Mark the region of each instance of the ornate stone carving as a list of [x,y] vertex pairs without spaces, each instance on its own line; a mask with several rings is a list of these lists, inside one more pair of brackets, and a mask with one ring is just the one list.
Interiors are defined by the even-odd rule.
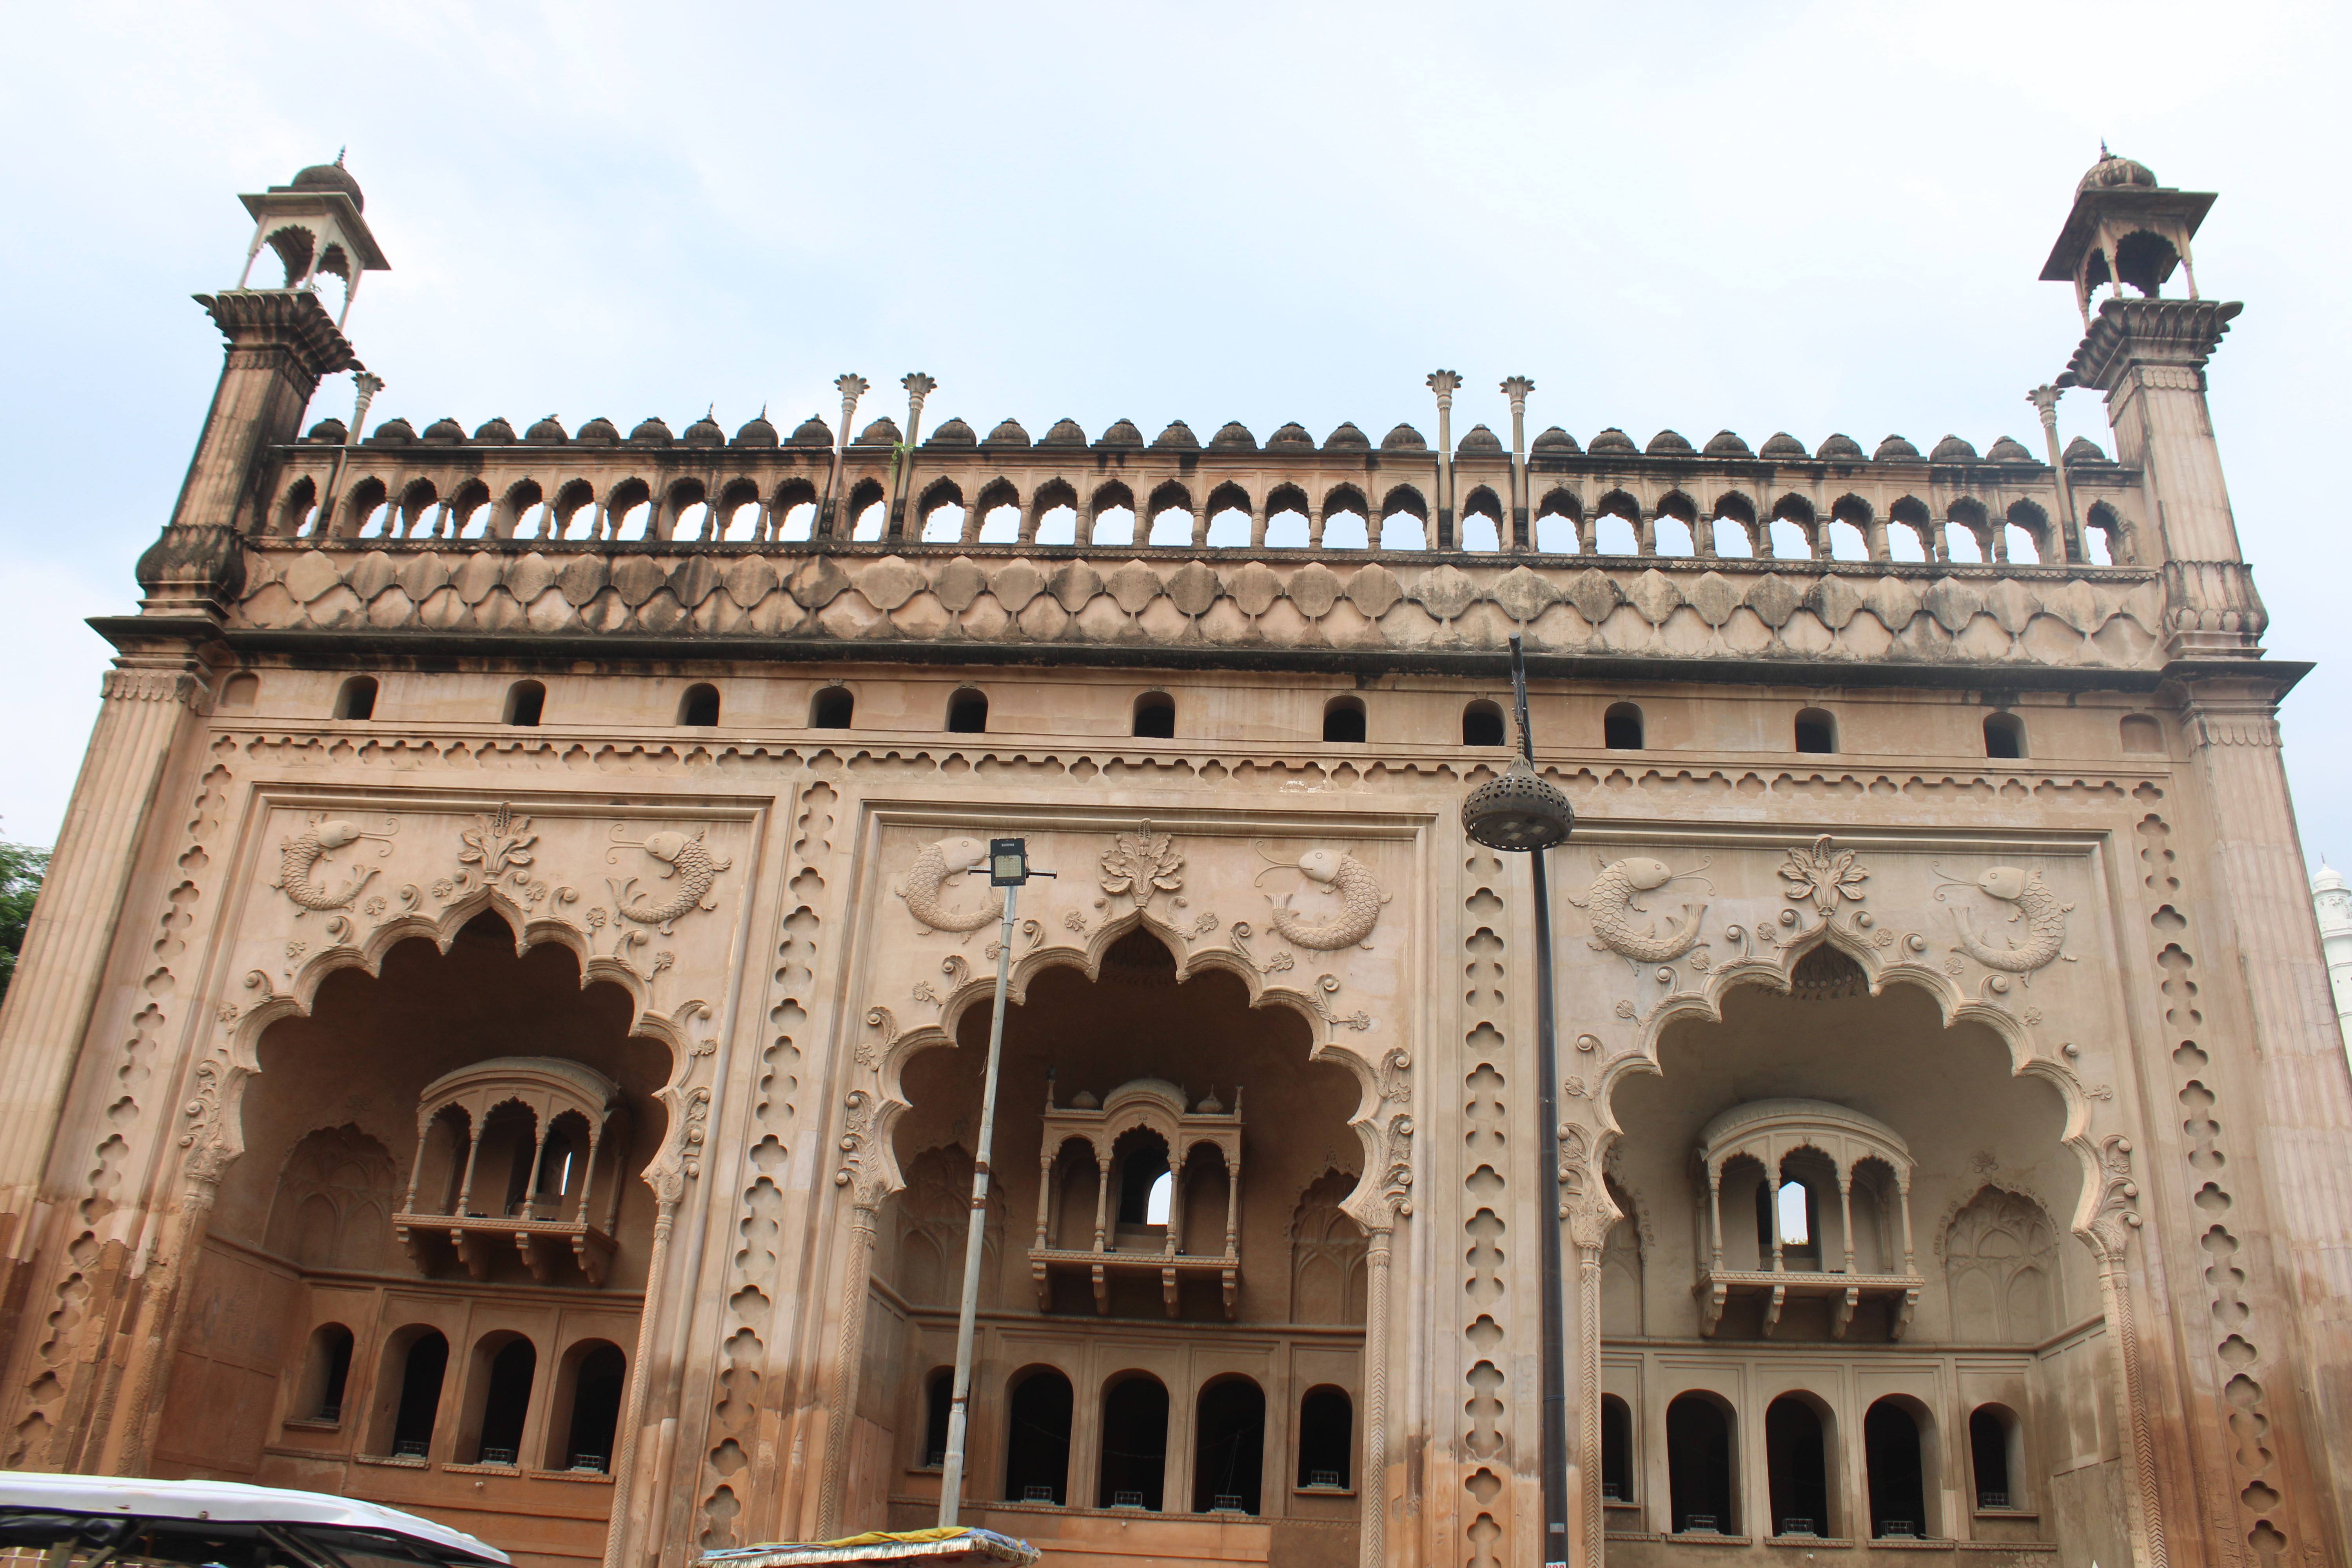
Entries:
[[2131,1233],[2143,1223],[2133,1205],[2140,1191],[2131,1175],[2131,1142],[2122,1135],[2110,1135],[2102,1141],[2097,1156],[2100,1172],[2100,1189],[2094,1213],[2083,1233],[2104,1261],[2118,1265],[2126,1255]]
[[375,868],[355,867],[351,881],[333,892],[313,884],[311,878],[320,859],[332,851],[361,840],[382,842],[379,858],[390,855],[392,836],[397,833],[397,820],[386,816],[383,832],[365,832],[354,822],[313,813],[303,833],[280,842],[280,870],[271,885],[281,890],[297,905],[296,920],[308,912],[348,909],[377,873]]
[[635,903],[635,879],[606,879],[616,914],[623,920],[656,928],[664,936],[671,933],[674,921],[696,909],[716,910],[709,894],[719,874],[731,868],[731,858],[715,858],[704,843],[707,828],[698,828],[691,837],[676,830],[656,831],[642,842],[620,838],[621,825],[613,828],[614,847],[605,852],[608,865],[620,847],[638,847],[666,867],[662,878],[677,877],[680,883],[671,898],[660,902]]
[[1292,862],[1268,855],[1262,845],[1256,845],[1259,854],[1270,862],[1259,879],[1273,870],[1295,868],[1308,880],[1330,889],[1341,900],[1342,909],[1339,913],[1318,917],[1305,917],[1289,907],[1296,891],[1276,901],[1269,894],[1269,921],[1277,934],[1297,945],[1317,951],[1335,951],[1364,943],[1378,921],[1381,909],[1392,896],[1382,893],[1372,873],[1350,855],[1328,849],[1312,850]]
[[1675,873],[1657,859],[1634,857],[1601,864],[1584,901],[1570,899],[1571,905],[1587,910],[1596,935],[1588,944],[1596,951],[1611,951],[1636,964],[1670,963],[1681,957],[1699,941],[1706,905],[1683,904],[1683,920],[1679,927],[1669,918],[1663,931],[1635,900],[1639,894],[1656,890],[1679,879],[1706,879],[1699,874],[1711,860],[1691,872]]
[[[2015,867],[1993,867],[1975,879],[1973,885],[1991,898],[2016,906],[2008,921],[2026,922],[2029,941],[2000,950],[1977,940],[1963,911],[1954,910],[1958,943],[1952,951],[1966,953],[1989,968],[2028,977],[2061,955],[2065,934],[2065,915],[2075,906],[2060,902],[2043,881],[2039,869],[2030,872]],[[1937,888],[1933,897],[1943,902],[1951,885],[1969,885],[1963,879],[1945,878],[1946,886]],[[1931,868],[1941,878],[1940,866],[1931,861]]]
[[1295,966],[1295,956],[1286,950],[1277,950],[1270,954],[1262,965],[1250,950],[1249,943],[1256,934],[1246,921],[1234,921],[1230,930],[1234,951],[1244,964],[1260,976],[1288,971]]
[[530,865],[530,847],[539,842],[539,835],[530,830],[530,817],[516,816],[512,805],[502,805],[496,810],[476,816],[473,826],[460,829],[457,836],[465,847],[457,851],[457,858],[476,869],[457,872],[457,885],[462,888],[506,881],[510,875],[518,883],[529,883],[531,875],[522,868]]
[[949,910],[940,898],[945,880],[981,865],[986,858],[986,847],[980,839],[957,836],[923,846],[902,882],[893,890],[906,904],[912,916],[925,930],[966,934],[997,919],[998,910],[985,906],[971,910]]
[[1107,895],[1129,897],[1139,910],[1146,910],[1158,892],[1174,892],[1182,889],[1183,857],[1176,850],[1171,836],[1154,836],[1147,820],[1139,835],[1115,835],[1112,847],[1102,853],[1100,887]]
[[1831,852],[1832,837],[1822,834],[1809,849],[1802,847],[1791,847],[1778,873],[1789,885],[1785,894],[1790,900],[1810,900],[1825,921],[1833,915],[1842,900],[1860,901],[1865,895],[1860,886],[1871,873],[1859,863],[1857,851]]

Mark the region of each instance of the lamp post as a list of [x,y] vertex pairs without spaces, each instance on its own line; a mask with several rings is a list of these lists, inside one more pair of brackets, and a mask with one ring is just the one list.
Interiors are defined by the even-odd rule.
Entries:
[[957,1525],[962,1483],[978,1298],[982,1274],[985,1215],[990,1185],[993,1122],[1008,996],[1010,955],[1013,950],[1018,889],[1031,877],[1052,877],[1055,874],[1033,869],[1026,860],[1025,840],[1018,838],[991,838],[985,869],[992,886],[1003,889],[1003,904],[991,1035],[984,1071],[982,1105],[977,1138],[958,1324],[957,1342],[938,1522],[942,1528]]
[[1539,1465],[1544,1530],[1541,1562],[1564,1566],[1568,1559],[1566,1465],[1567,1441],[1562,1253],[1557,1172],[1559,1168],[1558,1081],[1552,952],[1546,850],[1569,837],[1575,817],[1566,795],[1533,770],[1522,638],[1513,635],[1509,650],[1520,752],[1505,773],[1473,790],[1463,801],[1462,818],[1466,837],[1490,848],[1530,857],[1534,908],[1538,1106],[1538,1188],[1549,1187],[1549,1214],[1539,1227],[1541,1289],[1540,1310],[1542,1408]]

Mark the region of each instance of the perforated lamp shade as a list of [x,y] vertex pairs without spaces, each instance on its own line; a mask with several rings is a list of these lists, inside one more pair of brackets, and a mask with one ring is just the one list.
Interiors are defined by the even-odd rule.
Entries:
[[1524,853],[1547,848],[1566,840],[1574,826],[1573,807],[1561,791],[1537,773],[1524,757],[1519,757],[1502,774],[1477,786],[1465,798],[1461,815],[1465,834],[1475,842],[1499,851]]

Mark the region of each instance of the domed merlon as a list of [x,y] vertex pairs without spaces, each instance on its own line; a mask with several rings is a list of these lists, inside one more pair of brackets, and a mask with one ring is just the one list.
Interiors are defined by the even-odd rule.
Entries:
[[1229,422],[1219,429],[1210,443],[1210,450],[1255,451],[1259,448],[1253,434],[1239,422]]
[[1803,460],[1809,457],[1807,450],[1796,437],[1783,430],[1767,439],[1760,450],[1760,455],[1769,458]]
[[532,424],[526,432],[524,440],[535,444],[563,444],[569,440],[568,433],[555,416],[551,415]]
[[1607,427],[1594,437],[1588,449],[1592,455],[1613,454],[1637,454],[1639,449],[1626,434],[1619,427]]
[[1931,460],[1941,463],[1977,461],[1979,455],[1971,444],[1955,435],[1948,435],[1936,445],[1930,455]]
[[472,436],[474,442],[488,444],[509,444],[515,441],[515,435],[510,424],[501,416],[494,416],[477,427]]
[[1831,435],[1822,444],[1815,456],[1822,460],[1838,460],[1859,461],[1864,460],[1864,454],[1857,443],[1843,433]]
[[1505,450],[1503,444],[1497,436],[1486,426],[1479,424],[1473,426],[1457,445],[1457,454],[1498,454]]
[[446,416],[428,425],[423,434],[422,439],[427,443],[440,444],[463,442],[465,436],[464,428],[452,417]]
[[1666,429],[1659,432],[1651,439],[1645,450],[1647,455],[1676,456],[1692,454],[1694,450],[1689,442],[1676,431]]
[[1153,449],[1200,450],[1200,443],[1184,421],[1178,420],[1171,423],[1151,443]]
[[1074,419],[1063,418],[1055,422],[1037,445],[1042,447],[1084,447],[1088,444],[1085,430]]
[[593,445],[617,445],[620,438],[617,427],[610,418],[597,416],[583,424],[574,438],[576,444]]
[[1986,460],[1996,462],[2039,462],[2032,451],[2012,437],[2004,436],[1996,441],[1985,455]]
[[1581,451],[1573,437],[1559,426],[1555,426],[1548,428],[1536,437],[1530,447],[1531,452],[1552,453],[1566,455],[1577,455]]
[[960,417],[951,417],[935,428],[926,446],[935,447],[968,448],[977,447],[977,437],[971,426]]
[[1130,420],[1120,419],[1106,429],[1097,443],[1097,447],[1140,448],[1143,444],[1139,430]]
[[404,418],[396,416],[380,424],[368,438],[367,445],[399,446],[414,444],[417,438],[414,426]]
[[2109,460],[2103,449],[2086,438],[2078,436],[2068,444],[2063,453],[2063,460],[2069,465],[2083,462],[2105,463]]
[[773,448],[779,445],[779,434],[775,426],[762,413],[740,426],[730,443],[738,447]]
[[725,440],[724,431],[709,414],[689,425],[680,438],[681,444],[694,447],[706,447],[722,446]]
[[343,445],[347,438],[347,428],[339,418],[330,416],[318,421],[303,437],[303,442],[334,445]]
[[279,189],[297,191],[337,191],[350,197],[355,209],[364,211],[364,197],[358,182],[343,165],[340,153],[337,162],[309,166],[299,171],[288,186]]
[[1382,450],[1427,450],[1427,443],[1418,431],[1409,424],[1399,424],[1384,437],[1381,445]]
[[1025,428],[1015,420],[1008,417],[992,429],[982,445],[992,447],[1026,448],[1032,444]]
[[1311,450],[1314,446],[1313,438],[1304,426],[1292,421],[1282,426],[1269,437],[1265,445],[1267,449]]
[[1920,456],[1918,449],[1900,435],[1888,435],[1873,452],[1873,461],[1916,460]]
[[813,415],[794,428],[788,444],[796,447],[830,447],[833,442],[833,436],[828,426],[821,416]]
[[1370,450],[1370,444],[1368,437],[1351,422],[1345,422],[1336,427],[1323,444],[1326,450]]
[[673,445],[674,436],[665,422],[656,416],[643,421],[629,433],[628,441],[633,444],[644,444],[666,447]]
[[1743,439],[1726,428],[1720,431],[1706,444],[1705,454],[1710,457],[1748,457],[1753,455]]
[[858,447],[894,446],[899,443],[901,437],[899,429],[891,418],[884,416],[873,420],[857,437],[852,444]]

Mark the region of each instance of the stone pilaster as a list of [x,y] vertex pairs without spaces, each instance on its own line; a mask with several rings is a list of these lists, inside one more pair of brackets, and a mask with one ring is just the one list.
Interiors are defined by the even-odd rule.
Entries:
[[2296,1375],[2268,1377],[2273,1399],[2300,1401],[2299,1424],[2314,1446],[2307,1475],[2325,1494],[2305,1502],[2302,1538],[2339,1540],[2352,1515],[2352,1077],[2337,1042],[2326,972],[2280,749],[2274,706],[2292,678],[2284,671],[2267,677],[2224,668],[2179,675],[2187,731],[2216,825],[2210,874],[2244,994],[2252,1080],[2264,1099],[2256,1133],[2270,1215],[2274,1277],[2295,1294],[2275,1329]]
[[272,448],[294,440],[309,401],[322,376],[362,367],[315,296],[305,290],[237,290],[198,297],[229,342],[224,370],[170,523],[175,528],[224,527],[248,533],[262,531],[259,486]]
[[2072,359],[2060,384],[2090,386],[2105,395],[2120,462],[2145,472],[2150,526],[2167,567],[2168,652],[2175,658],[2253,657],[2265,618],[2246,574],[2207,405],[2204,366],[2242,305],[2197,300],[2116,299],[2105,302]]

